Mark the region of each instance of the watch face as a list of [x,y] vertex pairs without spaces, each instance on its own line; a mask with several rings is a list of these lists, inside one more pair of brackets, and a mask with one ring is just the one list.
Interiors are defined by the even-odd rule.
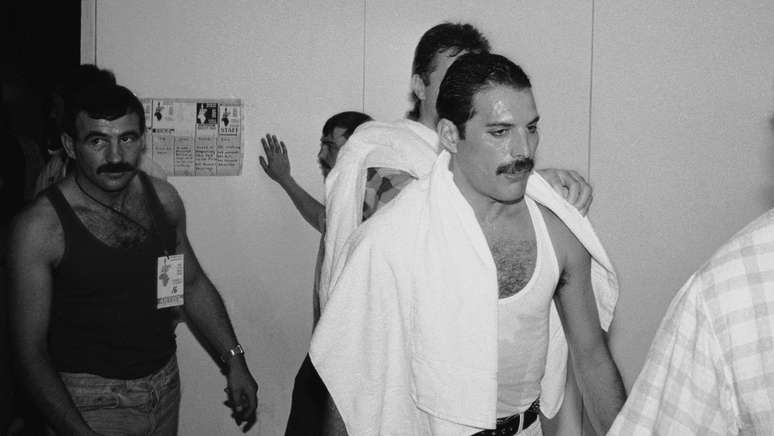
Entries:
[[221,356],[221,361],[226,362],[229,358],[234,357],[245,354],[244,350],[240,344],[237,344],[235,347],[228,350]]

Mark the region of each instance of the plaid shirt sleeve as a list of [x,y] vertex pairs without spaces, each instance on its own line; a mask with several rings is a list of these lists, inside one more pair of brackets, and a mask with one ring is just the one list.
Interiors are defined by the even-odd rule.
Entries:
[[672,302],[651,346],[644,366],[634,385],[627,401],[607,435],[738,435],[736,405],[729,367],[726,363],[702,294],[702,275],[694,275],[678,293]]
[[414,179],[411,175],[402,171],[385,168],[369,168],[365,192],[363,208],[363,221],[369,218],[378,210],[394,198],[406,185]]

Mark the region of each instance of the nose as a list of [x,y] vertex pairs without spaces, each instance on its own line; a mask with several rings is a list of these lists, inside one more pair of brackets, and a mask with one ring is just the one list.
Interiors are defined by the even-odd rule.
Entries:
[[327,148],[325,145],[321,145],[317,156],[319,160],[323,160],[327,158],[328,152],[327,153]]
[[124,154],[121,145],[115,140],[110,142],[110,144],[107,148],[105,157],[107,162],[113,163],[117,163],[123,161]]
[[510,146],[510,152],[511,156],[515,158],[520,157],[531,157],[531,153],[529,132],[524,128],[517,128],[512,136],[512,140]]

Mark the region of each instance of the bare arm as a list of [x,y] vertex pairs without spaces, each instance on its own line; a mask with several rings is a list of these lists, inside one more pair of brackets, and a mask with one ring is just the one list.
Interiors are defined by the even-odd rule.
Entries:
[[300,187],[290,174],[290,165],[285,144],[274,135],[267,134],[266,137],[261,139],[266,158],[262,156],[259,159],[261,165],[265,172],[283,188],[286,192],[303,218],[318,231],[322,232],[322,224],[321,215],[324,216],[325,212],[324,206],[307,192],[307,191]]
[[[176,253],[184,255],[184,287],[185,297],[184,310],[187,317],[197,331],[201,332],[212,349],[222,356],[229,350],[234,348],[238,342],[224,304],[218,292],[201,268],[187,238],[184,206],[176,191],[167,184],[168,189],[162,199],[176,227],[177,237],[177,246]],[[238,425],[244,424],[243,431],[248,431],[256,421],[257,393],[257,384],[250,373],[243,356],[228,356],[224,364],[227,380],[227,392],[229,396],[229,405],[234,409],[234,417]]]
[[554,242],[561,257],[562,275],[555,294],[555,299],[571,351],[571,359],[583,400],[594,428],[598,434],[606,434],[625,401],[626,396],[621,377],[608,348],[605,334],[600,325],[596,303],[590,280],[590,256],[577,239],[560,223],[555,223],[562,226],[561,231],[552,233],[552,237],[557,234]]
[[51,426],[61,435],[97,435],[88,426],[79,413],[52,362],[48,349],[47,342],[52,296],[52,277],[54,266],[61,255],[63,244],[61,236],[52,231],[51,222],[41,199],[34,206],[17,217],[11,229],[8,255],[10,286],[9,305],[12,336],[18,370],[22,386]]

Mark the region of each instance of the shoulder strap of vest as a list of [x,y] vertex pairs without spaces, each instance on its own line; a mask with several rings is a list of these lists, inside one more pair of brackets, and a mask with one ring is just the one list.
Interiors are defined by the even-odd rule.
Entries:
[[173,253],[177,243],[175,229],[170,223],[166,213],[151,180],[147,174],[140,170],[137,174],[142,185],[143,190],[146,195],[147,202],[155,224],[158,223],[160,235],[165,247]]
[[66,199],[59,188],[54,184],[44,191],[46,198],[50,201],[58,216],[63,227],[69,227],[74,223],[79,222],[79,219]]

